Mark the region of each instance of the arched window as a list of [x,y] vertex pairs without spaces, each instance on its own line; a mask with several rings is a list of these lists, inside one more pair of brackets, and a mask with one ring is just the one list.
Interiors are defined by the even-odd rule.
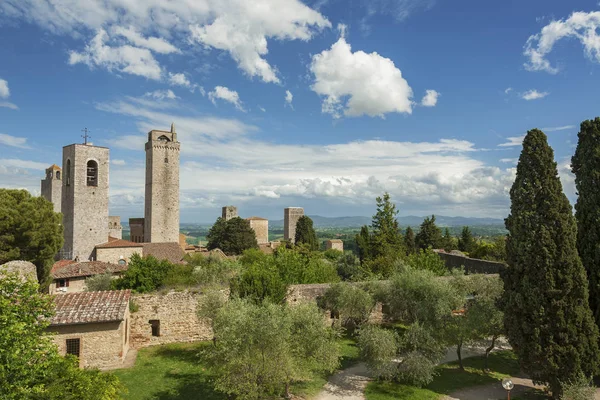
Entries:
[[118,264],[121,265],[126,265],[126,260],[122,259],[119,259]]
[[97,186],[98,184],[98,165],[96,161],[92,160],[91,160],[87,162],[87,186]]
[[59,180],[60,180],[60,171],[57,171],[56,174],[56,179]]
[[66,169],[66,186],[70,186],[71,174],[71,163],[70,159],[67,160]]

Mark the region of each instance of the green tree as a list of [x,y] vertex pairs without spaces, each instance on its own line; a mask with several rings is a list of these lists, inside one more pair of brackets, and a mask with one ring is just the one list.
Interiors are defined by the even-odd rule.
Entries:
[[449,228],[448,229],[446,226],[444,235],[441,241],[442,247],[445,251],[449,252],[453,250],[456,250],[458,246],[457,245],[455,238],[451,235]]
[[461,232],[461,235],[459,239],[458,245],[458,249],[463,252],[470,253],[473,251],[476,245],[476,242],[469,227],[468,226],[464,226]]
[[53,212],[53,204],[41,197],[34,197],[24,190],[0,189],[0,264],[15,260],[22,260],[29,261],[36,265],[38,278],[42,287],[47,287],[49,280],[49,274],[55,256],[63,246],[63,231],[61,214]]
[[132,256],[128,265],[128,269],[123,273],[122,277],[113,281],[114,288],[119,289],[131,289],[136,292],[143,293],[154,291],[158,289],[164,282],[173,266],[172,264],[165,260],[159,260],[152,256],[146,256],[142,258],[139,254],[135,253]]
[[600,326],[600,197],[600,117],[593,120],[587,120],[581,123],[577,147],[571,163],[572,171],[575,175],[575,182],[578,194],[578,198],[575,207],[575,215],[577,222],[577,248],[583,265],[586,270],[589,283],[589,303],[595,318],[596,324]]
[[361,227],[360,233],[355,236],[355,241],[357,246],[359,259],[361,264],[362,265],[372,257],[372,249],[371,236],[367,225]]
[[354,254],[348,253],[339,257],[337,261],[336,270],[338,275],[342,280],[347,281],[355,280],[360,278],[360,261]]
[[435,214],[430,217],[426,217],[420,227],[420,229],[415,238],[416,246],[421,249],[425,249],[430,248],[435,249],[439,248],[442,243],[442,235],[440,230],[435,223]]
[[419,249],[416,253],[410,254],[407,261],[407,265],[412,268],[418,270],[427,270],[432,272],[436,275],[440,276],[444,275],[448,273],[448,269],[443,261],[437,253],[430,249],[425,250]]
[[401,252],[403,245],[403,240],[397,219],[398,210],[396,208],[395,204],[391,202],[389,193],[385,192],[383,197],[376,197],[377,207],[376,213],[372,218],[371,228],[372,230],[372,257],[375,258]]
[[238,217],[233,218],[227,221],[219,217],[207,234],[207,248],[210,250],[218,248],[228,255],[241,255],[245,250],[253,248],[258,248],[255,232],[251,227],[249,221],[243,219]]
[[413,253],[416,251],[416,247],[415,236],[413,229],[409,226],[406,230],[404,237],[404,244],[408,255]]
[[109,272],[101,274],[95,275],[90,277],[85,280],[85,284],[88,291],[102,291],[111,290],[112,284],[112,273]]
[[287,295],[288,284],[282,278],[279,270],[272,260],[267,259],[255,263],[245,269],[241,275],[231,280],[230,288],[232,297],[246,298],[258,304],[268,301],[277,304],[283,304]]
[[323,295],[320,306],[326,310],[330,310],[332,314],[340,318],[342,326],[352,331],[368,321],[370,315],[375,305],[374,299],[369,293],[355,285],[343,282],[345,283],[341,283],[333,284]]
[[314,305],[304,304],[291,308],[280,305],[268,304],[258,305],[242,300],[234,299],[223,306],[218,312],[214,321],[214,332],[216,339],[216,345],[210,349],[213,367],[217,376],[215,383],[216,389],[239,399],[267,398],[274,395],[286,394],[289,398],[290,383],[308,380],[314,372],[332,372],[339,364],[339,350],[335,340],[336,332],[324,325],[322,313]]
[[506,221],[506,227],[509,232],[506,246],[508,266],[503,274],[505,292],[503,296],[504,323],[509,340],[519,358],[522,369],[536,382],[549,384],[553,397],[558,399],[562,394],[562,382],[571,380],[581,373],[590,377],[598,372],[599,351],[598,346],[598,330],[588,303],[588,287],[585,271],[577,254],[576,241],[576,224],[569,201],[563,192],[552,150],[548,144],[546,136],[542,131],[535,129],[527,132],[517,167],[516,179],[511,189],[511,211]]
[[303,214],[298,220],[296,225],[295,242],[293,242],[297,245],[303,244],[307,246],[310,251],[315,251],[319,249],[319,244],[316,233],[313,227],[313,222],[311,218]]

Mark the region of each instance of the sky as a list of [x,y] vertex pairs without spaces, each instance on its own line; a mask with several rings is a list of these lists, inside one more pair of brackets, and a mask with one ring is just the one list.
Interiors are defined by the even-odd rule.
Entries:
[[600,6],[596,0],[508,0],[500,2],[473,0],[150,0],[139,2],[118,0],[1,0],[0,9],[0,188],[24,188],[38,196],[45,168],[62,160],[62,146],[83,142],[81,129],[88,128],[94,145],[110,147],[110,214],[126,218],[143,216],[145,143],[149,129],[167,130],[174,121],[181,145],[180,198],[181,222],[213,222],[224,205],[237,205],[240,215],[283,219],[283,207],[300,206],[310,215],[335,216],[374,215],[376,196],[389,192],[401,215],[441,215],[505,218],[510,209],[509,193],[523,137],[530,128],[544,129],[553,148],[564,189],[572,202],[576,197],[570,166],[580,122],[599,116],[600,62]]

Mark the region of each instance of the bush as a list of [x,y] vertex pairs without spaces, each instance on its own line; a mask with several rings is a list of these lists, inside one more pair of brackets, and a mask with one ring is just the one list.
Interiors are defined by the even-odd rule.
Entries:
[[337,259],[336,270],[338,275],[342,280],[347,281],[359,279],[361,276],[360,262],[358,258],[354,254],[348,253],[349,254],[344,254]]
[[579,374],[573,381],[563,384],[563,393],[560,399],[563,400],[593,400],[595,395],[596,389],[591,383],[593,379],[586,378],[583,374]]
[[375,304],[375,302],[370,294],[360,288],[347,283],[335,283],[324,294],[321,303],[322,308],[330,310],[335,314],[339,316],[341,320],[342,326],[352,331],[357,327],[367,322]]
[[392,379],[396,373],[396,365],[393,361],[396,356],[397,350],[397,336],[395,332],[372,325],[366,325],[360,329],[358,337],[358,346],[360,350],[360,355],[367,365],[373,377],[388,380]]
[[414,269],[419,270],[426,270],[430,271],[439,276],[442,276],[448,273],[448,269],[446,268],[445,263],[438,254],[429,249],[425,250],[421,249],[415,253],[409,255],[407,262],[408,266]]
[[112,273],[108,272],[106,273],[100,274],[90,277],[85,280],[85,284],[88,291],[104,291],[111,290],[112,284]]
[[149,292],[157,290],[163,283],[169,272],[174,265],[165,260],[160,261],[152,256],[141,257],[135,253],[131,258],[128,268],[121,278],[113,281],[112,284],[115,289],[131,289],[136,292],[141,293]]

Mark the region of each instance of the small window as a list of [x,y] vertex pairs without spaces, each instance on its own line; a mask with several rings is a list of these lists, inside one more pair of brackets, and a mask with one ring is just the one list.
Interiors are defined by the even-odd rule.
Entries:
[[151,326],[152,336],[159,337],[160,335],[160,320],[150,320],[149,323]]
[[119,259],[118,264],[121,265],[126,265],[126,261],[123,259]]
[[76,356],[76,357],[80,357],[80,347],[81,343],[80,338],[75,338],[77,339],[66,339],[66,354],[70,354]]
[[167,139],[167,137],[163,135],[161,136],[157,139],[159,141],[168,142],[170,141],[168,137]]
[[98,186],[98,165],[96,161],[93,160],[89,160],[87,164],[87,186]]
[[69,287],[69,280],[67,279],[59,279],[56,283],[56,287],[59,288],[64,288]]
[[67,160],[66,169],[66,186],[70,186],[71,174],[71,163],[70,159]]
[[169,161],[168,158],[165,158],[164,161],[166,163],[170,162]]
[[60,171],[57,171],[56,174],[56,179],[59,180],[60,180]]

